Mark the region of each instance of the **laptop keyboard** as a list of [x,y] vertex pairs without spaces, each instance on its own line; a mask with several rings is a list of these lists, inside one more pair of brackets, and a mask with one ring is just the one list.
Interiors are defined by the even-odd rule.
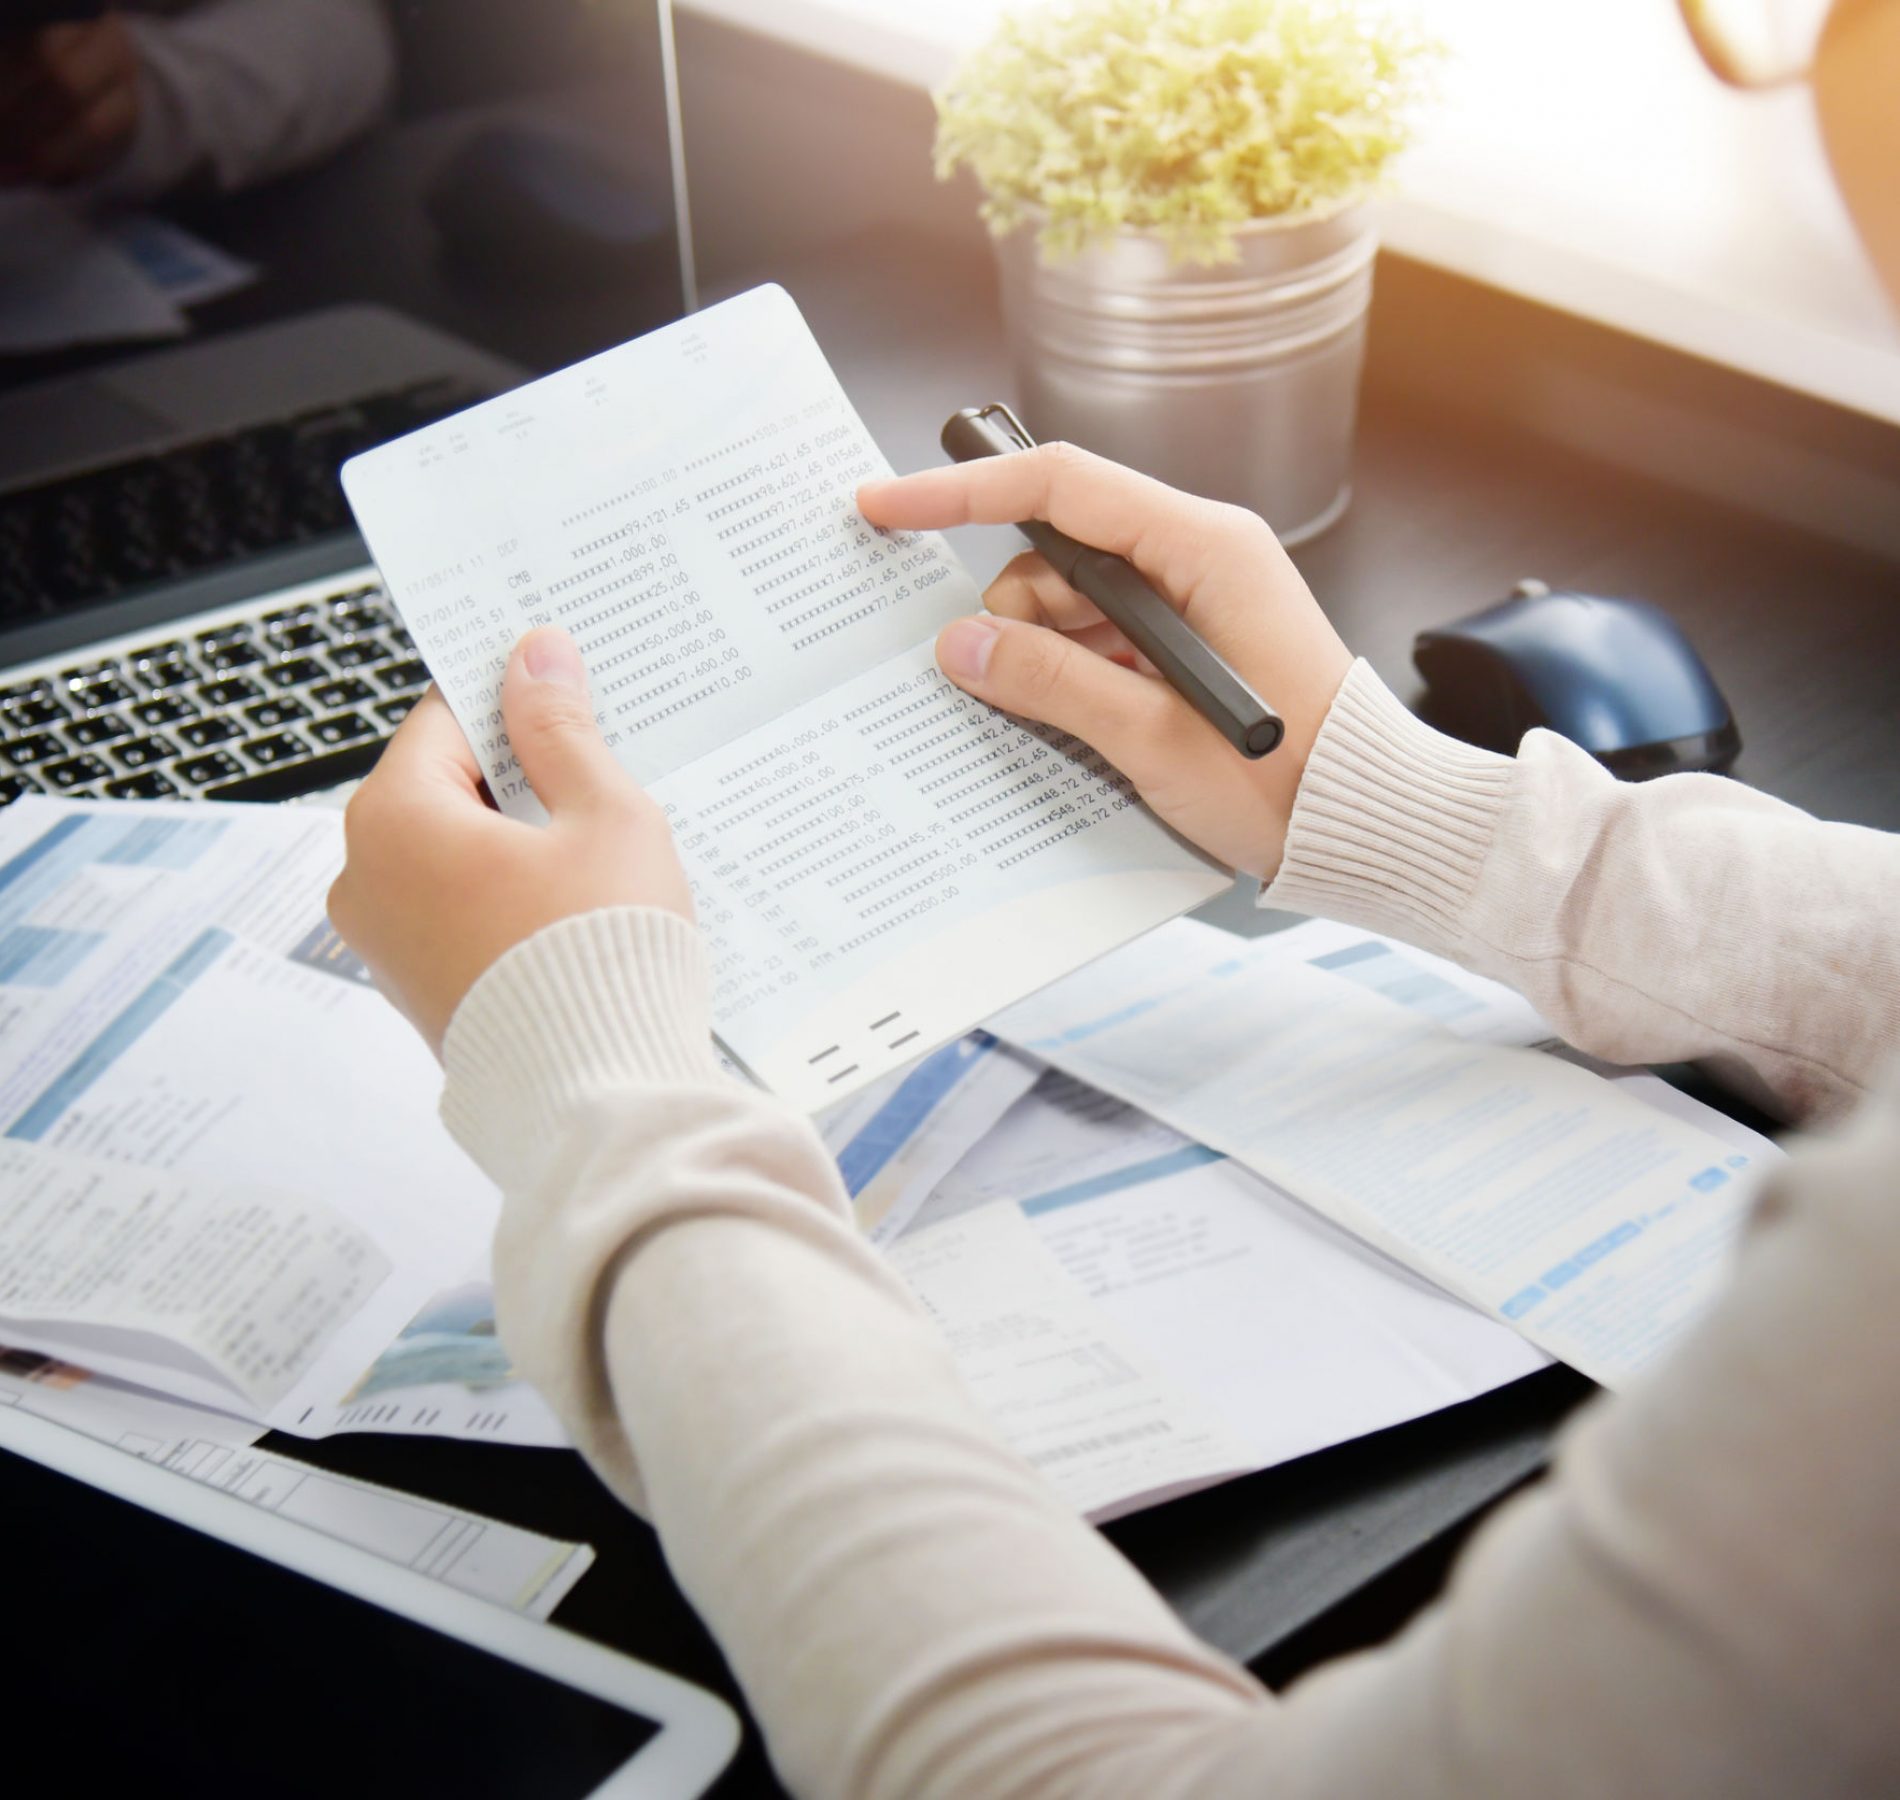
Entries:
[[139,799],[284,799],[362,775],[430,679],[381,588],[357,578],[284,604],[281,596],[259,602],[255,614],[220,615],[214,626],[154,638],[107,655],[88,653],[69,664],[0,676],[0,806],[28,793]]
[[437,420],[484,396],[458,380],[438,378],[0,495],[0,629],[336,533],[351,523],[336,472],[347,457]]

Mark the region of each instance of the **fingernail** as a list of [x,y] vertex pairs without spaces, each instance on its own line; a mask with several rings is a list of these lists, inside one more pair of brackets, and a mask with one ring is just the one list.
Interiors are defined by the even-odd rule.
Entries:
[[546,628],[530,634],[523,647],[523,667],[532,679],[568,687],[584,687],[586,680],[585,670],[578,648],[567,634],[557,628]]
[[966,685],[981,684],[985,679],[1000,631],[1000,622],[990,617],[976,616],[954,622],[944,630],[938,641],[938,659],[941,669],[954,680]]

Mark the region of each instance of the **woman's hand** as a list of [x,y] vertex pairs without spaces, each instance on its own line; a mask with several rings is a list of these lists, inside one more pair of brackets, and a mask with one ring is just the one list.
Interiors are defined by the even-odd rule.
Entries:
[[1048,446],[865,485],[857,497],[867,521],[906,530],[1040,518],[1084,543],[1125,556],[1287,721],[1282,746],[1260,761],[1246,761],[1146,663],[1100,612],[1033,551],[1012,560],[984,595],[989,615],[954,622],[940,635],[936,652],[944,673],[971,694],[1020,717],[1052,725],[1089,743],[1125,773],[1163,820],[1233,868],[1267,880],[1278,870],[1291,808],[1312,744],[1353,659],[1268,527],[1252,512],[1188,495],[1066,444]]
[[508,663],[502,695],[505,725],[526,777],[552,818],[545,828],[507,819],[486,804],[479,766],[442,696],[431,688],[400,729],[346,812],[347,865],[328,896],[331,921],[438,1053],[452,1014],[475,981],[504,951],[564,917],[620,905],[657,905],[692,918],[690,890],[662,811],[619,766],[596,729],[579,652],[563,631],[545,627],[524,637]]
[[0,179],[62,185],[90,178],[124,156],[138,125],[140,64],[137,45],[123,18],[111,11],[98,20],[51,25],[22,37],[0,36]]

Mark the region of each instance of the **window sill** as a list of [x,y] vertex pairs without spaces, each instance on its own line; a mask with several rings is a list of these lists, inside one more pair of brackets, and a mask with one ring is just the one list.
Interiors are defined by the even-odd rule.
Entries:
[[[1462,57],[1449,95],[1382,206],[1385,241],[1413,259],[1888,423],[1900,424],[1900,330],[1828,180],[1804,94],[1740,97],[1692,79],[1666,8],[1652,8],[1658,36],[1635,62],[1605,62],[1593,88],[1588,71],[1567,80],[1567,92],[1521,93],[1502,63]],[[942,79],[958,49],[983,31],[995,1],[893,0],[677,0],[681,8],[914,88]],[[1579,41],[1577,55],[1608,55],[1603,46]],[[1454,12],[1482,6],[1482,0],[1446,0]],[[1486,49],[1505,28],[1484,20]],[[1653,85],[1633,85],[1629,68],[1640,68]]]

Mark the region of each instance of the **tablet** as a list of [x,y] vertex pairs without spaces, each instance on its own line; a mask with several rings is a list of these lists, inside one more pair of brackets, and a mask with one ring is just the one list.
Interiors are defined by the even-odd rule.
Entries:
[[56,1425],[0,1404],[0,1514],[6,1521],[7,1704],[20,1750],[31,1733],[70,1792],[219,1792],[230,1779],[274,1796],[439,1792],[462,1799],[699,1796],[727,1763],[739,1739],[736,1718],[715,1696],[561,1629],[529,1620]]

